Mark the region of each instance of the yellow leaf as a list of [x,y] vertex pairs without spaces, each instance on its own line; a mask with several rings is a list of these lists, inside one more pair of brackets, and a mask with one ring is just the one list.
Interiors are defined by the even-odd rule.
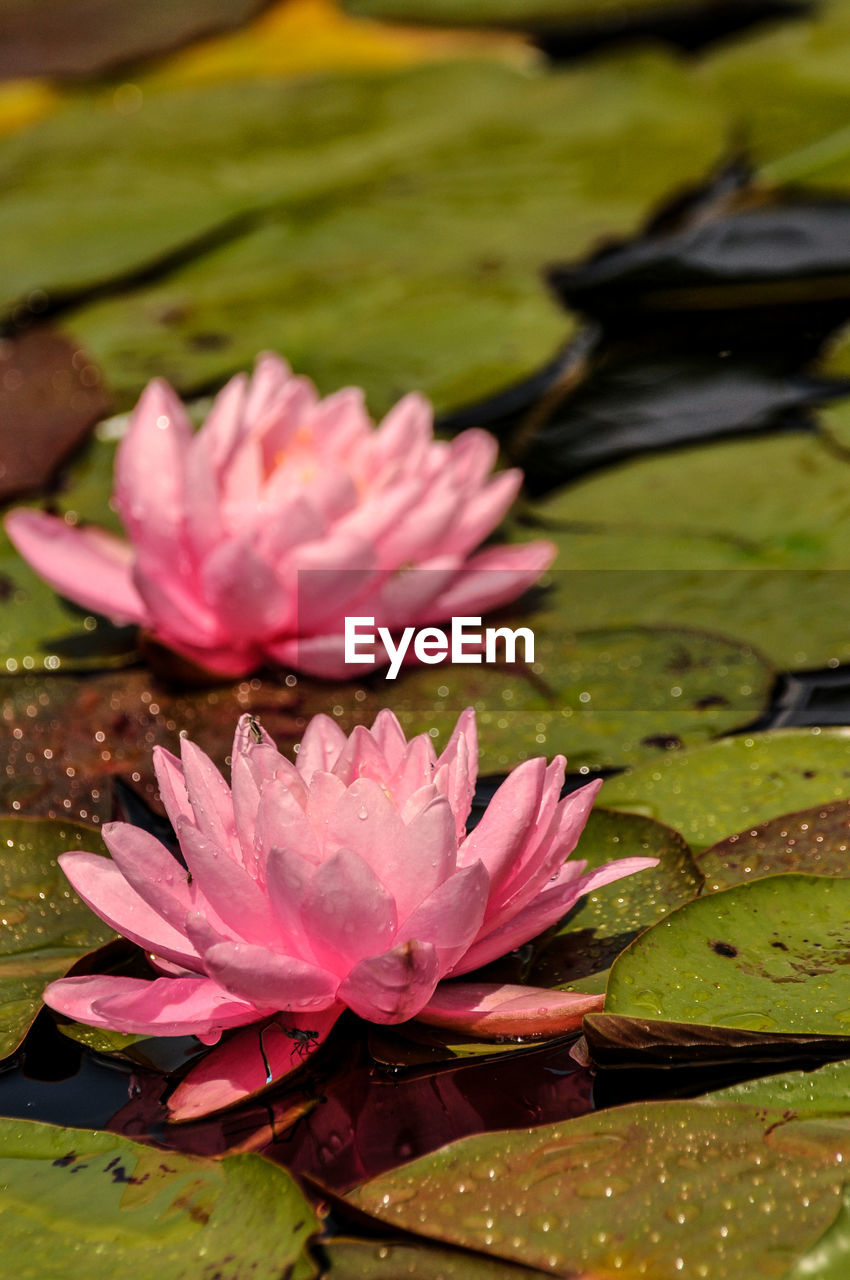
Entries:
[[239,32],[210,39],[161,60],[156,70],[143,77],[150,83],[172,86],[248,76],[297,75],[329,70],[378,69],[454,57],[489,56],[521,66],[536,62],[537,55],[521,37],[496,33],[422,30],[351,17],[341,12],[334,0],[283,0]]

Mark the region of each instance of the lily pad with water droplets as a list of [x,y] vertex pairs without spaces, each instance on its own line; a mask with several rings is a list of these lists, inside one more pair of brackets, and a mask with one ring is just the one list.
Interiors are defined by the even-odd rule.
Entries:
[[94,669],[127,665],[136,655],[136,629],[116,626],[63,599],[34,572],[19,555],[0,527],[0,674]]
[[638,933],[664,917],[669,911],[696,896],[702,889],[702,877],[682,836],[668,827],[642,816],[593,808],[572,858],[586,860],[590,870],[618,858],[637,856],[660,858],[659,865],[607,885],[582,899],[554,933],[541,943],[526,979],[530,984],[557,985],[573,991],[604,991],[609,966]]
[[6,817],[0,819],[0,1022],[0,1058],[7,1056],[18,1047],[42,1005],[42,992],[48,983],[64,975],[79,958],[116,936],[71,890],[55,858],[71,848],[105,854],[99,831],[72,822]]
[[842,1205],[843,1163],[850,1157],[850,1119],[833,1120],[828,1131],[819,1120],[740,1104],[669,1102],[624,1106],[564,1123],[467,1139],[367,1183],[349,1195],[350,1202],[394,1227],[560,1274],[573,1270],[626,1277],[690,1275],[712,1280],[739,1280],[744,1276],[780,1277],[833,1223]]
[[651,625],[704,627],[750,643],[782,669],[813,667],[850,658],[850,539],[850,466],[822,441],[807,435],[785,435],[714,443],[633,460],[586,479],[532,509],[534,520],[559,544],[559,567],[568,571],[571,625],[577,629],[605,626]]
[[605,781],[600,798],[603,805],[653,817],[681,832],[695,853],[743,829],[748,823],[756,824],[797,809],[827,804],[850,796],[850,729],[814,729],[772,731],[728,738],[686,751],[666,755]]
[[6,1272],[30,1280],[111,1280],[119,1274],[127,1280],[173,1280],[214,1275],[221,1280],[277,1280],[284,1273],[296,1280],[309,1280],[318,1270],[305,1253],[308,1239],[318,1231],[318,1219],[290,1175],[254,1154],[210,1160],[149,1148],[110,1133],[5,1119],[0,1120],[0,1180],[4,1185],[3,1244]]
[[705,850],[699,855],[698,864],[705,878],[708,891],[712,892],[768,875],[791,871],[808,872],[821,875],[850,876],[850,799],[782,815],[730,836]]
[[[531,627],[535,637],[534,665],[462,665],[409,669],[391,683],[380,673],[359,690],[351,685],[321,686],[299,678],[297,690],[303,715],[337,704],[342,727],[371,722],[380,706],[390,706],[408,734],[434,730],[445,743],[463,706],[476,707],[481,747],[481,772],[505,772],[521,760],[540,755],[566,754],[571,770],[612,767],[645,759],[750,723],[767,704],[773,682],[773,671],[758,653],[723,637],[683,629],[637,628],[572,634],[568,575],[555,575],[559,585],[540,611],[506,621],[507,625]],[[506,619],[487,619],[482,626],[505,625]]]
[[636,939],[612,966],[606,994],[606,1014],[763,1032],[848,1036],[850,1032],[850,880],[797,874],[766,877],[687,903]]
[[[414,1276],[419,1280],[533,1280],[541,1275],[538,1270],[515,1265],[508,1270],[503,1262],[467,1252],[417,1243],[385,1243],[336,1237],[324,1246],[324,1252],[328,1259],[330,1280],[397,1280],[401,1276]],[[573,1280],[583,1280],[577,1275]]]

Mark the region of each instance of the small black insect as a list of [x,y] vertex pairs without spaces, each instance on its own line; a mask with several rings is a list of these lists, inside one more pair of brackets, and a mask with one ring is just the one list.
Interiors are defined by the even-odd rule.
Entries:
[[296,1046],[293,1052],[302,1057],[308,1052],[309,1048],[317,1046],[319,1033],[318,1030],[309,1030],[297,1028],[288,1028],[281,1025],[281,1029],[287,1037],[295,1041]]
[[255,743],[259,744],[263,742],[264,738],[263,731],[259,722],[255,717],[249,715],[248,724],[249,731]]

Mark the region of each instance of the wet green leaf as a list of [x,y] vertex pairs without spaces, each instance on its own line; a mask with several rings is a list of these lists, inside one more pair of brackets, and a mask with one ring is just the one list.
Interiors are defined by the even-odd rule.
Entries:
[[[506,625],[532,627],[535,637],[534,666],[450,665],[407,671],[391,683],[378,674],[367,686],[319,685],[298,679],[299,710],[306,715],[335,703],[343,728],[357,721],[370,723],[380,706],[391,706],[408,734],[436,728],[445,742],[463,705],[475,705],[482,747],[481,771],[505,772],[523,758],[564,753],[572,770],[607,767],[653,757],[689,742],[696,742],[750,722],[766,705],[773,682],[771,670],[758,654],[719,637],[696,632],[641,629],[570,634],[570,575],[554,575],[562,581],[540,611],[509,620]],[[522,658],[523,642],[518,642],[517,653]],[[491,618],[482,625],[498,625]]]
[[502,1260],[495,1261],[470,1253],[418,1243],[409,1244],[370,1242],[337,1236],[324,1247],[329,1263],[328,1275],[334,1280],[394,1280],[403,1275],[415,1276],[419,1280],[506,1280],[539,1277],[539,1271],[517,1265],[507,1268]]
[[136,629],[116,626],[62,599],[23,561],[0,527],[0,671],[5,674],[33,671],[83,670],[126,665],[136,657]]
[[847,1036],[850,1025],[850,1001],[848,997],[848,958],[850,954],[850,881],[787,873],[758,880],[687,903],[642,935],[614,962],[607,987],[605,1013],[756,1031]]
[[794,1071],[743,1082],[709,1095],[704,1099],[708,1106],[717,1102],[741,1102],[752,1105],[793,1110],[797,1114],[808,1113],[846,1115],[850,1112],[850,1062],[844,1061],[828,1064],[812,1071]]
[[695,852],[743,829],[747,823],[757,824],[777,815],[838,800],[850,796],[850,729],[802,729],[773,731],[729,738],[684,752],[670,753],[606,781],[600,796],[603,805],[649,815],[681,832]]
[[587,860],[588,870],[624,857],[659,857],[659,865],[607,885],[584,898],[539,950],[526,979],[530,984],[562,986],[569,990],[604,991],[607,968],[635,935],[664,917],[672,909],[699,894],[703,881],[683,837],[668,827],[642,816],[593,808],[572,858]]
[[276,1280],[285,1272],[296,1280],[308,1280],[317,1270],[305,1253],[306,1242],[318,1229],[317,1217],[286,1171],[253,1154],[208,1160],[146,1147],[109,1133],[0,1119],[0,1179],[4,1186],[4,1258],[11,1271],[24,1280],[109,1280],[120,1274],[130,1280],[148,1280],[153,1275],[169,1280],[215,1275],[223,1280],[240,1280],[246,1276]]
[[850,133],[847,129],[848,86],[844,73],[850,48],[850,10],[843,0],[825,0],[799,21],[765,28],[720,48],[700,69],[699,81],[719,97],[747,151],[770,181],[845,188],[850,180]]
[[706,887],[711,892],[768,875],[790,871],[809,872],[823,875],[850,876],[850,801],[844,800],[780,816],[730,836],[699,854],[698,865],[706,879]]
[[850,568],[850,466],[811,436],[787,435],[754,440],[723,442],[634,460],[580,482],[532,509],[559,546],[559,566],[569,570],[570,617],[575,628],[642,624],[699,626],[745,640],[765,653],[780,669],[819,665],[850,657],[850,610],[841,603],[850,597],[840,571]]
[[627,1277],[689,1275],[715,1280],[753,1275],[780,1277],[832,1224],[841,1207],[843,1161],[850,1152],[850,1119],[831,1120],[828,1132],[820,1121],[744,1105],[671,1102],[624,1106],[557,1125],[470,1138],[380,1177],[349,1194],[350,1202],[398,1228],[560,1273],[572,1267]]
[[[662,54],[635,51],[562,76],[519,74],[495,63],[431,66],[403,72],[146,93],[138,111],[124,116],[101,100],[68,107],[26,135],[0,142],[0,174],[7,188],[0,225],[9,265],[3,284],[7,306],[41,288],[53,300],[123,278],[117,294],[66,312],[64,323],[97,356],[121,402],[130,403],[149,376],[164,374],[184,390],[205,389],[251,361],[260,348],[277,348],[328,392],[351,380],[365,386],[375,413],[417,385],[443,406],[479,395],[536,366],[565,335],[569,324],[538,283],[541,262],[580,253],[602,233],[628,234],[663,196],[709,169],[726,145],[723,123],[713,104],[694,95],[688,70]],[[153,282],[131,281],[156,262]]]
[[99,831],[71,822],[4,817],[0,819],[0,958],[0,1059],[16,1049],[41,1007],[43,987],[66,972],[82,956],[116,936],[72,891],[56,861],[57,855],[74,848],[105,854]]

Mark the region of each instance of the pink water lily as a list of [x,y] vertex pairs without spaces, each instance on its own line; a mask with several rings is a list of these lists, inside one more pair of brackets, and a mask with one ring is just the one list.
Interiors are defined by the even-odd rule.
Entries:
[[[253,1028],[221,1047],[226,1081],[240,1080],[240,1062],[252,1051],[251,1089],[291,1067],[322,1041],[345,1006],[373,1023],[397,1023],[434,1010],[435,1021],[457,1026],[464,1007],[463,984],[440,985],[509,952],[558,921],[585,892],[656,863],[652,858],[624,858],[588,873],[582,861],[569,861],[598,789],[596,781],[560,800],[565,760],[536,758],[519,765],[500,786],[474,831],[465,834],[477,775],[477,741],[474,712],[464,711],[444,752],[438,758],[428,733],[407,740],[394,714],[382,710],[370,730],[358,726],[348,738],[330,717],[318,715],[308,725],[295,765],[285,758],[255,721],[243,716],[234,739],[231,789],[206,755],[186,738],[182,742],[182,761],[156,747],[155,764],[163,802],[177,833],[186,867],[149,833],[122,822],[103,827],[111,859],[88,852],[65,853],[60,862],[77,893],[111,926],[146,949],[160,976],[152,980],[113,976],[71,977],[50,984],[44,997],[55,1010],[96,1026],[149,1035],[194,1034],[213,1044],[223,1031],[279,1016],[260,1042]],[[553,1032],[552,1007],[570,1014],[573,1002],[589,998],[535,990],[533,1017],[514,987],[506,989],[505,1003],[519,1002],[529,1028]],[[474,983],[465,1004],[473,1026],[487,1020],[506,1032],[498,1011],[499,993]],[[222,1105],[221,1074],[203,1066],[194,1083],[207,1087],[203,1108]]]
[[[487,432],[472,429],[450,443],[434,440],[431,405],[417,393],[404,397],[375,430],[359,391],[350,387],[321,401],[313,385],[272,354],[260,357],[253,378],[234,377],[219,394],[203,427],[194,433],[184,407],[167,383],[154,380],[142,395],[117,454],[113,500],[130,542],[95,527],[79,527],[37,510],[17,509],[6,518],[6,528],[17,549],[56,590],[88,609],[143,628],[158,641],[214,673],[239,676],[268,661],[327,676],[362,676],[344,663],[344,615],[370,616],[390,631],[446,620],[454,614],[477,616],[520,595],[552,561],[555,549],[548,541],[493,547],[471,554],[503,518],[522,481],[518,469],[491,475],[498,446]],[[379,647],[374,662],[386,661]]]

